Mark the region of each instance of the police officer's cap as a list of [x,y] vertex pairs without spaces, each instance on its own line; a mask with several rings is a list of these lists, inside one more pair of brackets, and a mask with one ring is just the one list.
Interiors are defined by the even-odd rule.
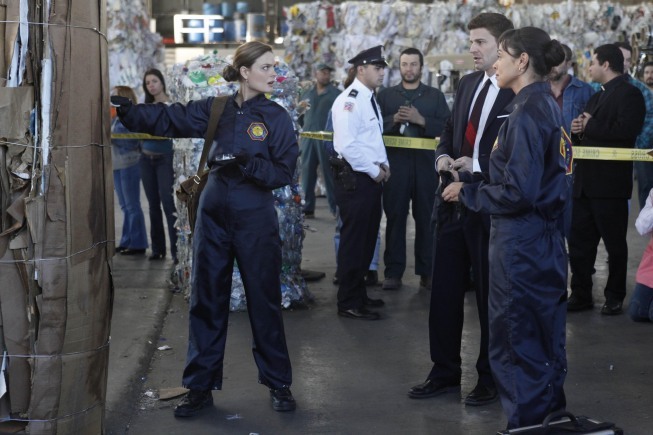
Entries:
[[353,65],[358,66],[372,64],[386,66],[388,65],[385,58],[382,53],[382,47],[384,47],[380,45],[362,51],[353,58],[347,62]]

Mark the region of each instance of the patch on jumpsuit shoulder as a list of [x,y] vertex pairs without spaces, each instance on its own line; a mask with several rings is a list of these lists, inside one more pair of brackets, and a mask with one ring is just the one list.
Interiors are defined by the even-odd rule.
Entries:
[[266,127],[263,123],[254,122],[250,124],[250,125],[247,131],[248,134],[252,140],[262,141],[268,136],[268,131]]
[[573,152],[572,141],[571,139],[563,127],[560,126],[562,133],[560,143],[560,153],[564,160],[565,161],[566,175],[571,175],[573,172]]
[[354,103],[352,102],[345,102],[344,106],[344,110],[347,111],[352,112],[354,107]]

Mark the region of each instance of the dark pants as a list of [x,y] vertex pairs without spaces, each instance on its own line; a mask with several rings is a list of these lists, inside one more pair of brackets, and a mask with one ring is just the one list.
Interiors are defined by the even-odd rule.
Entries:
[[638,322],[649,322],[653,321],[653,290],[652,288],[640,283],[636,283],[635,288],[629,302],[628,313],[631,319]]
[[488,261],[489,217],[478,213],[467,211],[458,219],[454,218],[441,224],[436,231],[433,248],[433,276],[429,318],[429,333],[431,358],[434,364],[428,378],[448,382],[461,382],[461,345],[464,315],[464,295],[469,286],[469,271],[471,266],[476,286],[476,301],[481,332],[479,353],[476,364],[480,383],[490,387],[494,386],[488,358]]
[[384,257],[385,268],[384,273],[385,278],[402,278],[406,268],[406,227],[409,210],[412,202],[412,215],[415,222],[415,238],[414,243],[415,271],[416,275],[425,276],[431,276],[432,260],[432,248],[433,232],[431,224],[431,216],[433,208],[435,192],[438,184],[438,178],[434,169],[434,155],[433,151],[405,149],[394,149],[388,148],[387,153],[392,173],[391,179],[383,187],[383,206],[387,221]]
[[173,183],[174,179],[173,162],[173,153],[168,154],[152,155],[143,154],[140,160],[141,177],[144,189],[149,205],[151,246],[153,254],[166,254],[165,229],[163,223],[162,207],[166,217],[171,256],[176,259],[177,245],[177,232],[175,226],[177,215],[173,197]]
[[281,307],[280,275],[281,271],[281,245],[278,222],[272,193],[253,185],[235,188],[231,181],[218,177],[214,171],[210,176],[206,187],[201,196],[193,241],[193,254],[192,287],[189,317],[189,345],[186,365],[183,376],[183,386],[193,389],[221,389],[223,377],[223,364],[227,330],[234,260],[237,261],[244,286],[247,302],[247,308],[253,335],[253,355],[259,371],[259,382],[274,389],[292,385],[292,372],[285,337]]
[[598,244],[602,238],[609,257],[608,268],[609,274],[604,293],[606,300],[613,301],[623,301],[626,295],[626,286],[628,251],[626,236],[628,224],[628,200],[624,198],[612,199],[598,199],[582,197],[573,199],[572,228],[568,239],[570,267],[572,275],[571,282],[572,296],[583,302],[592,302],[592,276],[596,259]]
[[646,201],[653,186],[653,162],[634,161],[634,168],[637,178],[638,195],[640,210],[644,208]]
[[336,210],[333,174],[329,162],[327,151],[322,141],[307,139],[303,139],[301,146],[301,157],[302,167],[301,171],[302,187],[305,197],[304,212],[314,213],[316,204],[315,189],[318,173],[318,166],[322,170],[327,200],[331,213],[335,214]]
[[339,309],[361,308],[367,293],[364,281],[374,253],[382,212],[381,197],[383,188],[381,183],[377,183],[366,174],[358,172],[354,172],[356,179],[356,189],[352,191],[345,190],[341,181],[336,180],[335,185],[336,200],[342,221],[338,254],[338,278],[340,282],[337,298]]
[[567,259],[562,231],[563,223],[559,221],[547,221],[534,213],[510,217],[493,216],[488,254],[490,271],[490,287],[488,303],[488,312],[490,332],[489,351],[490,363],[502,406],[507,417],[509,429],[540,424],[548,414],[566,408],[564,385],[567,369],[565,345],[567,280]]

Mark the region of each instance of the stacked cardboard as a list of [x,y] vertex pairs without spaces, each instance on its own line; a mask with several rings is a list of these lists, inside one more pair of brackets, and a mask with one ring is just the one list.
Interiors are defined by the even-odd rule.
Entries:
[[112,292],[110,266],[113,244],[113,198],[110,160],[109,133],[106,16],[105,1],[70,0],[66,2],[43,2],[35,0],[0,0],[0,21],[22,21],[1,26],[2,43],[0,55],[0,202],[2,207],[0,241],[0,343],[6,354],[6,391],[0,386],[0,417],[6,421],[0,431],[8,431],[7,425],[23,423],[30,434],[102,434],[107,373]]

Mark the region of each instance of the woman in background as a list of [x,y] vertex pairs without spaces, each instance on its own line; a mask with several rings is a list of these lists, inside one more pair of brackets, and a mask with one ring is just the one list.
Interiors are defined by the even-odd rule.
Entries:
[[[116,250],[123,255],[144,255],[148,245],[147,241],[146,228],[140,202],[140,184],[141,178],[139,164],[141,153],[140,140],[130,139],[112,139],[112,155],[114,186],[124,218],[123,222],[122,233],[119,244]],[[134,102],[137,98],[132,88],[125,86],[116,86],[112,94],[128,98]],[[117,116],[112,120],[111,133],[129,133]]]
[[[150,225],[150,232],[152,251],[149,260],[161,260],[165,258],[166,252],[166,243],[161,206],[166,217],[171,256],[174,262],[177,257],[177,234],[175,226],[177,215],[173,195],[174,172],[173,167],[173,143],[171,139],[158,140],[148,139],[142,141],[142,153],[140,161],[141,176],[145,193],[149,203]],[[162,73],[157,69],[151,69],[145,72],[143,83],[143,89],[145,93],[145,103],[168,103],[169,98],[166,92],[166,86]]]

